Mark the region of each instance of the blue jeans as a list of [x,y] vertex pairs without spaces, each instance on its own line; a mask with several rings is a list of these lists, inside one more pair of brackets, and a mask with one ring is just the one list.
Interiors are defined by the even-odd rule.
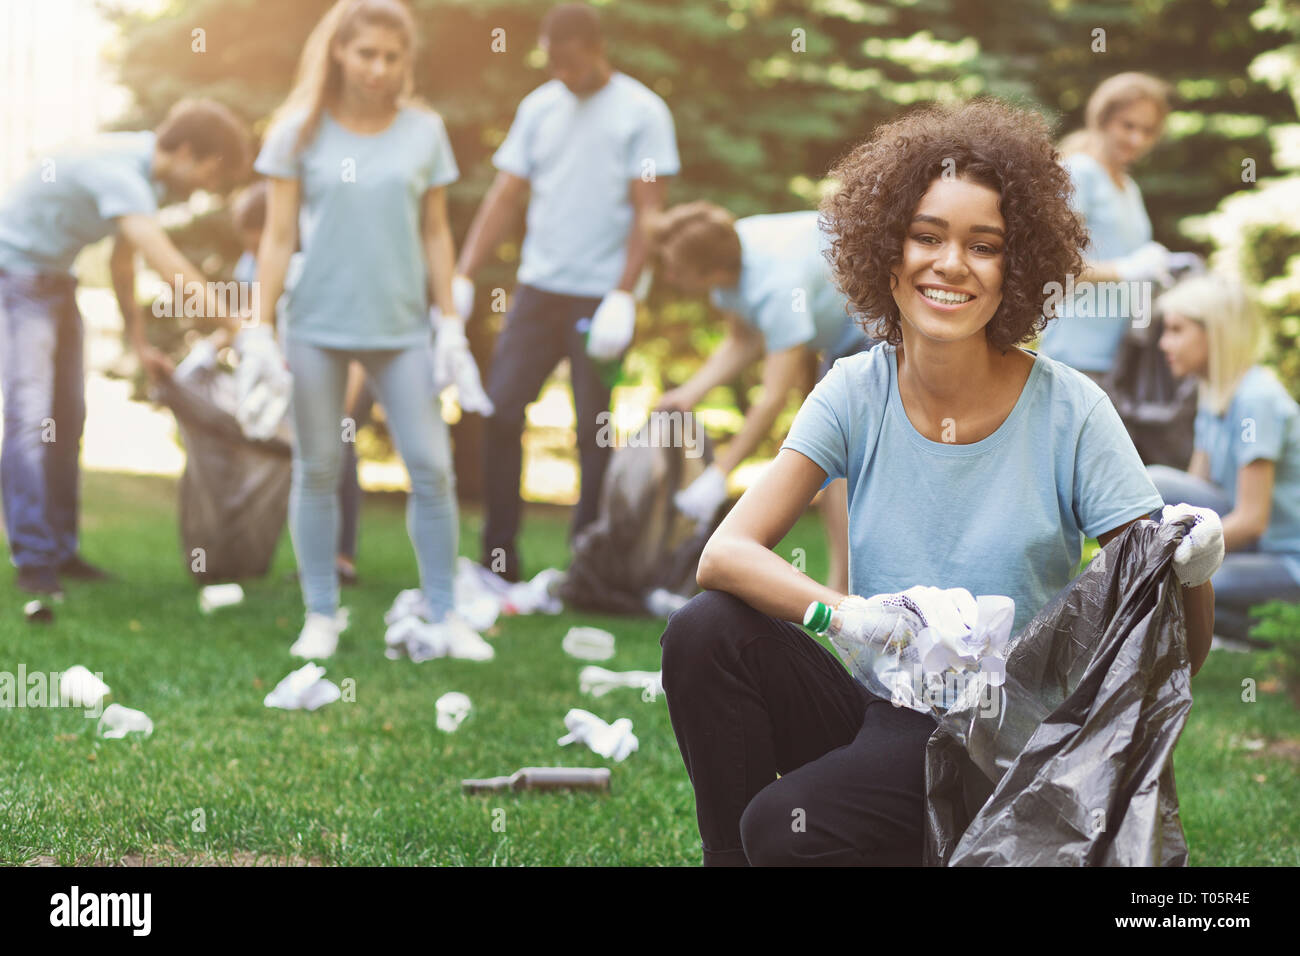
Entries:
[[[362,493],[359,482],[359,463],[355,442],[345,442],[338,484],[341,510],[341,521],[337,553],[353,561],[356,557],[360,509]],[[369,384],[363,383],[356,401],[356,406],[353,410],[357,433],[370,417],[374,403]]]
[[[1300,586],[1285,565],[1283,554],[1259,551],[1253,543],[1248,549],[1227,553],[1221,567],[1212,579],[1215,595],[1215,634],[1238,639],[1247,638],[1250,628],[1249,607],[1273,600],[1300,602]],[[1185,503],[1214,510],[1222,516],[1233,510],[1228,498],[1221,488],[1186,472],[1163,465],[1152,465],[1146,470],[1166,504]]]
[[521,517],[520,482],[522,466],[522,437],[526,406],[536,399],[544,382],[560,360],[568,356],[575,409],[581,480],[580,496],[570,531],[574,535],[595,518],[611,449],[600,446],[598,413],[608,412],[611,390],[604,385],[585,350],[584,336],[575,327],[580,318],[591,318],[601,299],[555,294],[520,284],[504,328],[495,345],[487,389],[496,411],[486,422],[484,445],[484,487],[486,512],[482,546],[484,563],[490,563],[495,549],[503,549],[508,569],[517,568],[515,544]]
[[387,417],[388,427],[412,482],[406,512],[407,532],[415,549],[423,594],[437,620],[453,608],[453,578],[458,542],[458,520],[448,427],[442,419],[432,380],[432,368],[427,345],[397,350],[336,350],[313,346],[290,337],[285,338],[285,352],[292,375],[293,469],[290,495],[289,520],[306,610],[333,616],[339,602],[334,550],[339,540],[340,505],[338,483],[344,448],[342,425],[348,364],[353,358],[362,364]]
[[0,379],[4,404],[4,432],[0,458],[0,485],[12,563],[19,568],[55,567],[76,555],[78,547],[79,475],[79,449],[85,421],[85,388],[83,362],[83,322],[75,301],[76,280],[71,276],[0,273]]

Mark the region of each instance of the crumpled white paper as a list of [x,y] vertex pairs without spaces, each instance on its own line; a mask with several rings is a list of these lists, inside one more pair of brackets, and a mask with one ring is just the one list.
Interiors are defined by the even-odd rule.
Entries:
[[436,701],[436,724],[439,729],[445,732],[454,732],[470,713],[472,706],[470,698],[461,692],[447,692]]
[[629,718],[619,718],[612,724],[585,710],[574,708],[565,715],[564,722],[570,732],[557,741],[562,747],[575,742],[584,744],[599,755],[619,762],[638,749],[639,741],[632,731],[633,724]]
[[661,679],[661,672],[635,671],[616,672],[594,665],[588,665],[579,672],[580,692],[600,698],[616,688],[631,687],[640,689],[651,697],[656,698],[663,694]]
[[67,701],[69,705],[88,709],[97,707],[110,692],[110,687],[98,676],[81,665],[75,665],[60,675],[59,690],[61,701]]
[[327,704],[341,699],[341,692],[338,686],[324,677],[325,670],[323,666],[309,662],[285,677],[277,685],[264,699],[264,706],[288,710],[300,709],[314,711]]
[[106,708],[101,716],[96,729],[98,735],[106,739],[120,739],[133,732],[140,732],[146,737],[151,736],[153,729],[153,722],[143,712],[112,703]]
[[600,628],[588,627],[571,627],[562,640],[562,649],[571,656],[586,660],[607,660],[615,655],[615,639],[611,633]]
[[845,625],[827,636],[858,679],[874,693],[897,704],[931,715],[945,712],[961,697],[982,685],[1000,686],[1005,678],[1006,647],[1014,621],[1015,605],[1011,597],[992,595],[973,597],[967,589],[915,586],[904,591],[848,601],[841,605]]

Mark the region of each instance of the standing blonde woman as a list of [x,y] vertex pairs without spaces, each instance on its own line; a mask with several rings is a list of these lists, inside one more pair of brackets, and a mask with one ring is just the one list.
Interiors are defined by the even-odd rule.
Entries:
[[[412,101],[415,27],[408,9],[396,0],[342,0],[329,10],[306,42],[293,92],[276,116],[255,168],[270,179],[267,225],[258,256],[261,318],[270,321],[282,292],[290,255],[301,244],[302,270],[288,298],[283,342],[292,384],[294,447],[289,523],[308,615],[291,654],[320,660],[333,654],[345,619],[338,612],[338,586],[334,558],[340,516],[336,483],[346,434],[342,422],[349,361],[358,360],[368,373],[412,482],[406,521],[418,562],[428,625],[452,655],[486,659],[493,649],[453,614],[452,587],[458,528],[448,431],[435,403],[435,378],[454,377],[469,405],[481,391],[452,294],[454,247],[446,210],[445,187],[459,176],[442,118]],[[267,323],[245,333],[246,351],[264,357],[276,349]],[[436,304],[434,362],[429,359],[430,303]]]
[[1227,556],[1214,578],[1216,632],[1226,637],[1246,638],[1249,628],[1248,608],[1269,600],[1300,601],[1300,408],[1271,370],[1257,363],[1262,334],[1260,316],[1244,286],[1218,276],[1198,276],[1180,283],[1158,301],[1165,318],[1160,344],[1174,375],[1193,375],[1201,385],[1193,454],[1187,472],[1163,466],[1150,466],[1149,474],[1166,501],[1183,501],[1221,513]]
[[[1059,146],[1074,189],[1073,208],[1084,220],[1090,239],[1083,272],[1075,278],[1076,283],[1112,281],[1166,282],[1173,262],[1167,249],[1152,240],[1152,229],[1140,191],[1128,170],[1154,147],[1162,135],[1169,109],[1169,87],[1162,81],[1146,74],[1131,72],[1113,75],[1100,84],[1089,99],[1085,114],[1086,129],[1068,135]],[[1096,305],[1078,299],[1046,328],[1039,351],[1098,380],[1112,369],[1122,337],[1133,316],[1129,311],[1107,307],[1110,302],[1099,299]]]

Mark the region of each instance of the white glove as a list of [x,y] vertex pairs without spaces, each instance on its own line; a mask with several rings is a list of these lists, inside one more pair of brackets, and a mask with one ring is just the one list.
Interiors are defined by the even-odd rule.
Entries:
[[1225,552],[1222,524],[1219,515],[1212,510],[1194,507],[1184,503],[1167,505],[1162,509],[1161,524],[1189,516],[1194,518],[1196,522],[1181,541],[1174,554],[1174,569],[1181,584],[1188,587],[1195,587],[1209,581],[1222,564]]
[[470,279],[463,275],[458,274],[453,277],[452,288],[453,306],[460,317],[467,322],[471,316],[475,297],[475,285]]
[[727,498],[726,483],[726,475],[716,467],[710,466],[686,488],[676,493],[673,500],[679,511],[703,525],[711,521],[719,506],[723,504]]
[[465,336],[463,322],[456,318],[443,317],[435,306],[430,314],[435,331],[435,338],[432,347],[432,358],[435,389],[439,393],[450,385],[456,386],[459,405],[464,411],[490,416],[495,408],[483,388],[477,367]]
[[235,341],[235,348],[240,358],[236,373],[236,418],[245,436],[251,440],[266,440],[274,435],[287,409],[291,394],[292,378],[271,329],[263,324],[240,330]]
[[566,714],[564,721],[569,733],[558,739],[557,743],[562,746],[577,742],[585,744],[596,753],[619,763],[638,748],[640,742],[632,732],[632,721],[627,718],[619,718],[612,724],[585,710],[573,708]]
[[605,295],[592,318],[587,346],[587,355],[598,361],[611,361],[620,357],[631,343],[635,327],[636,303],[631,293],[615,289]]
[[1132,253],[1115,263],[1115,269],[1120,278],[1127,281],[1155,281],[1167,284],[1172,284],[1172,277],[1170,273],[1169,251],[1159,243],[1148,242]]

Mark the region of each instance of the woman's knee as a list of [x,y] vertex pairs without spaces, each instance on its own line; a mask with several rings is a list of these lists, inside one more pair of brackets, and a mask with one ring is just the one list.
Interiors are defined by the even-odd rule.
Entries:
[[746,616],[757,613],[737,597],[726,592],[707,590],[698,594],[671,615],[661,638],[663,676],[666,689],[679,678],[697,674],[727,657],[722,652],[748,630],[744,623]]

